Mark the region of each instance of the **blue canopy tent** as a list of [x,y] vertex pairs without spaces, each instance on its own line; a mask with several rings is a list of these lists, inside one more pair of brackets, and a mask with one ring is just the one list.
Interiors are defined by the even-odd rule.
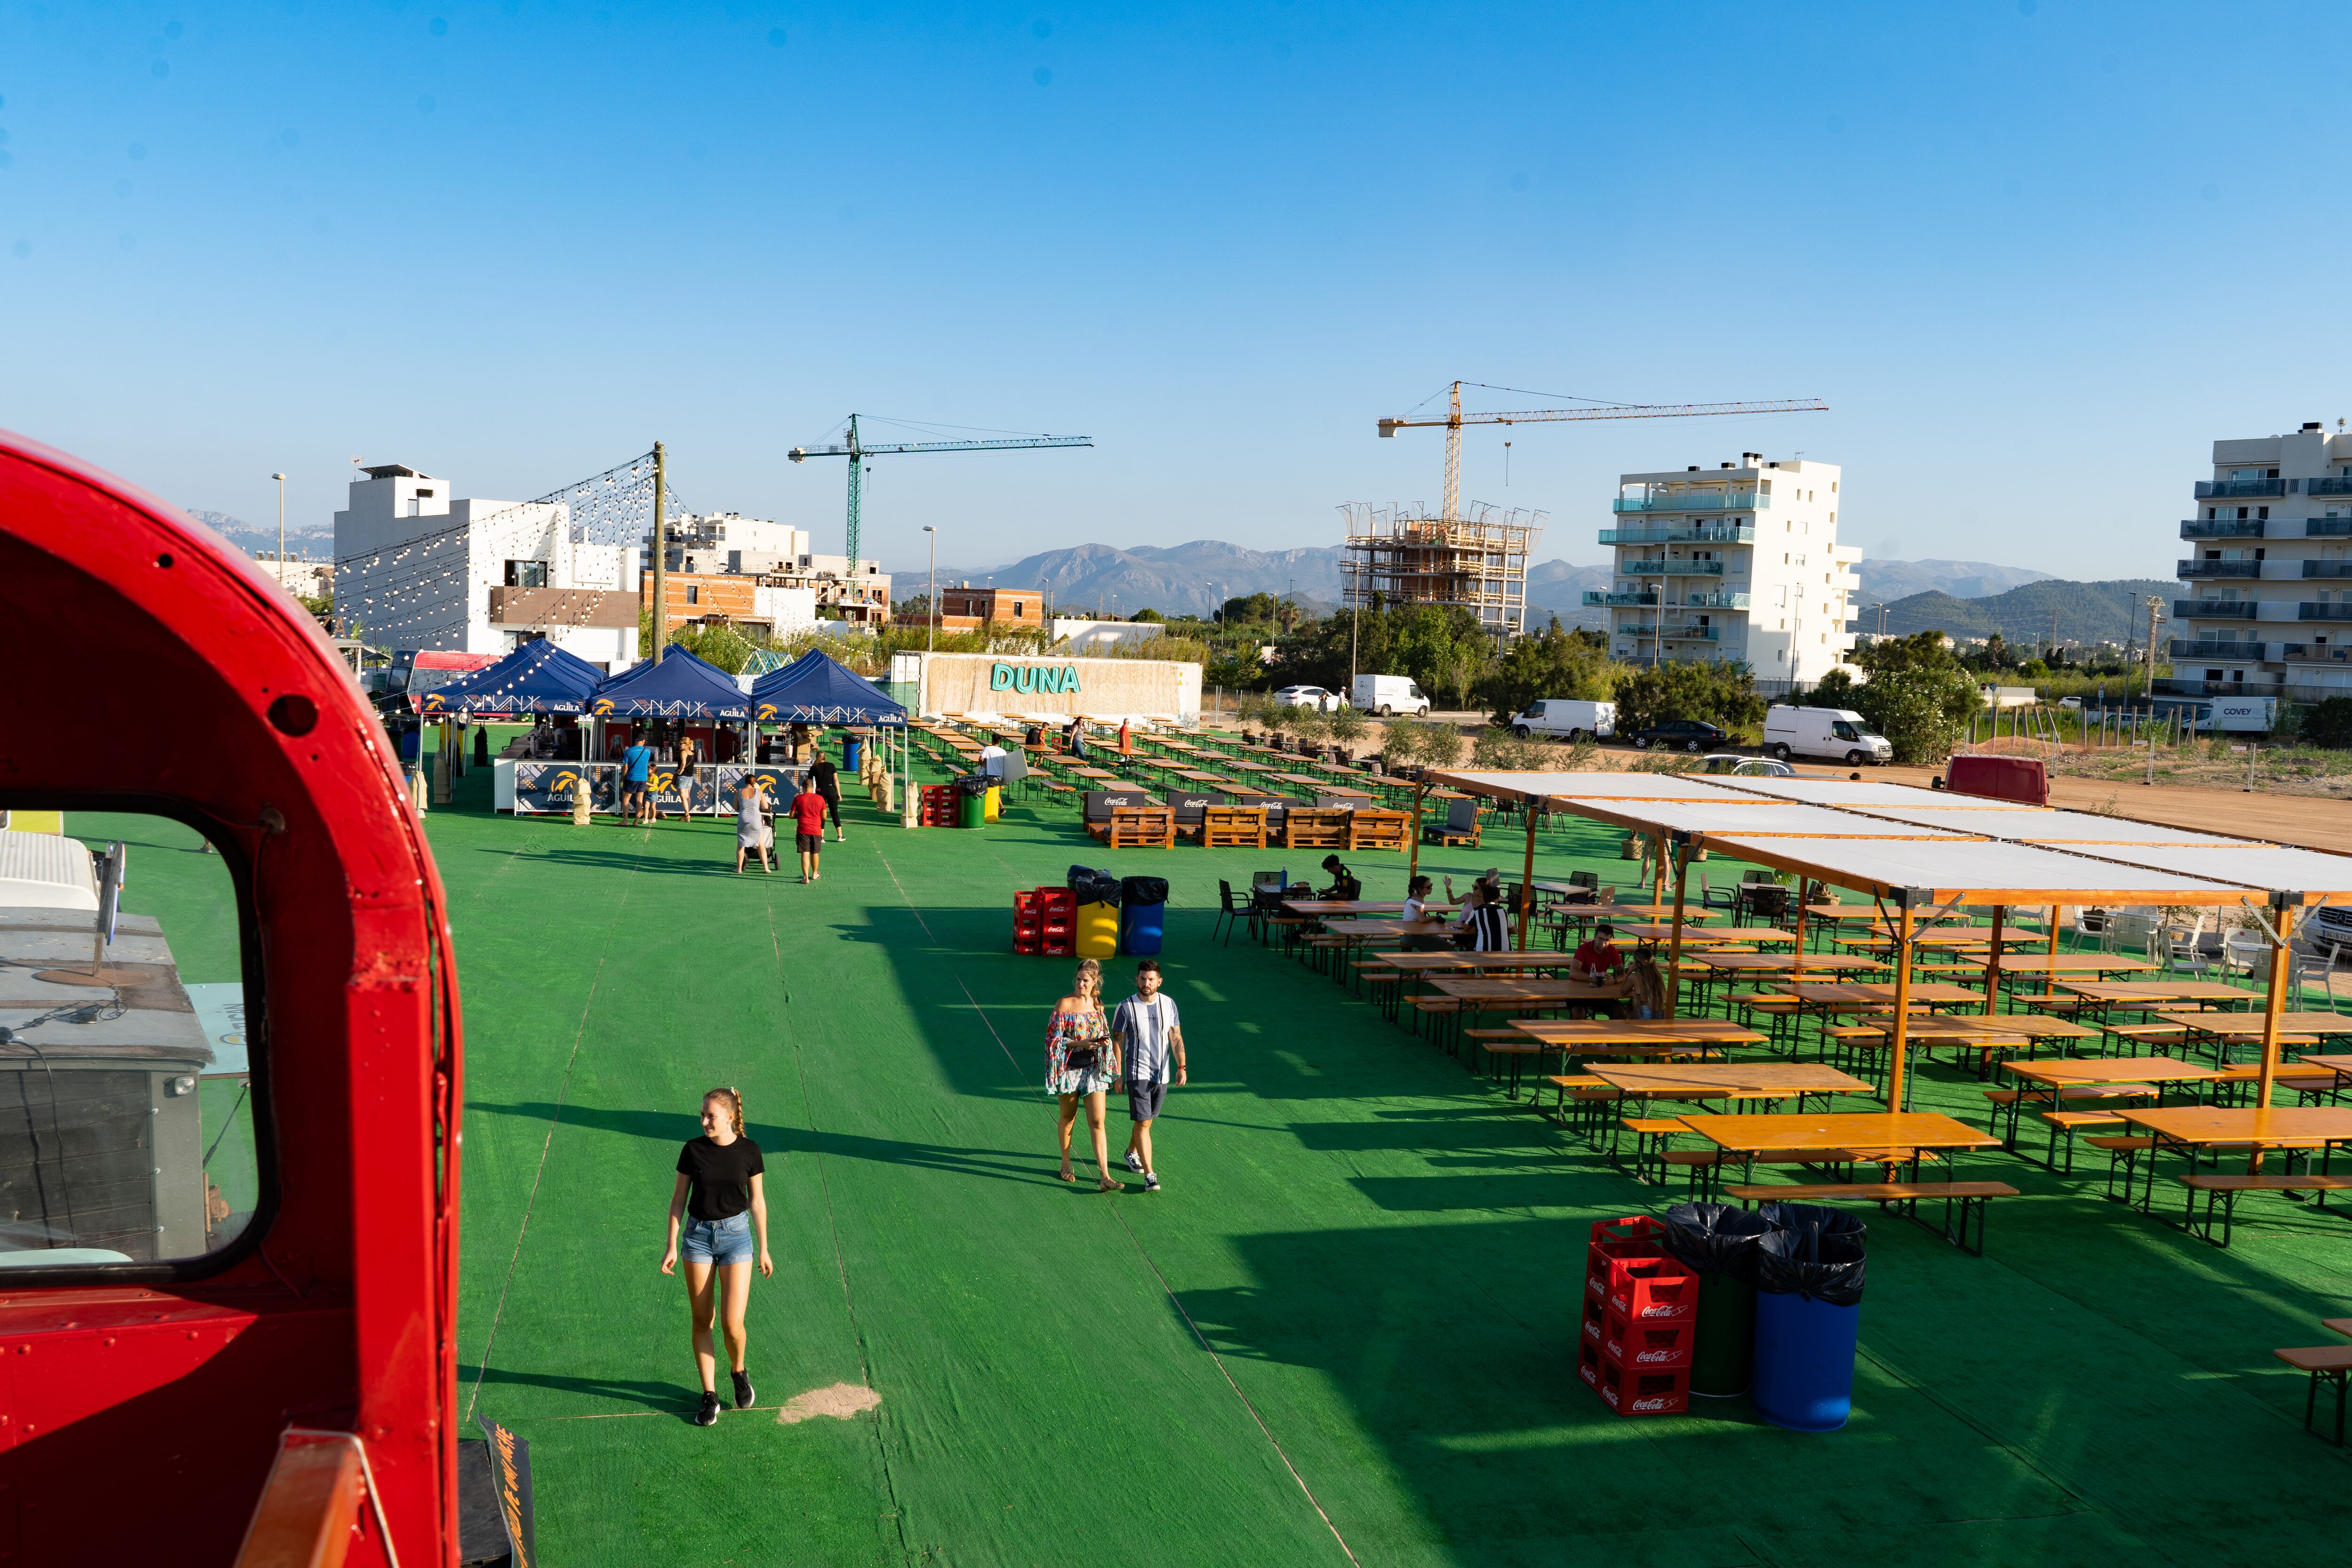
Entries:
[[672,644],[659,662],[648,660],[603,682],[593,697],[589,711],[602,718],[649,718],[741,721],[751,717],[751,701],[732,677],[680,647]]
[[607,679],[600,669],[543,638],[524,644],[494,665],[424,694],[418,710],[427,717],[469,714],[475,712],[585,714],[595,691]]
[[798,661],[757,679],[751,693],[756,721],[828,725],[860,725],[897,731],[899,742],[897,765],[887,771],[900,775],[899,788],[911,787],[910,763],[906,744],[908,718],[907,709],[820,650],[812,650]]

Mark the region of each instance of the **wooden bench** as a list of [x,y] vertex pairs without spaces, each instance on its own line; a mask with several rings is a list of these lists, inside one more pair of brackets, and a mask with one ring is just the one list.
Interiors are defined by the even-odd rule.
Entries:
[[[2211,1243],[2214,1211],[2219,1206],[2221,1221],[2221,1237],[2217,1245],[2225,1249],[2230,1244],[2234,1210],[2239,1196],[2250,1191],[2311,1192],[2318,1194],[2317,1205],[2324,1208],[2326,1192],[2352,1188],[2352,1177],[2313,1173],[2269,1175],[2250,1174],[2191,1173],[2176,1178],[2188,1189],[2186,1225]],[[2206,1200],[2201,1217],[2197,1211],[2197,1196],[2201,1193]]]
[[[2323,1376],[2335,1384],[2337,1395],[2334,1442],[2338,1447],[2345,1446],[2347,1379],[2352,1379],[2352,1346],[2335,1345],[2319,1347],[2276,1349],[2273,1356],[2310,1375],[2304,1430],[2313,1431],[2318,1386]],[[2352,1321],[2334,1320],[2326,1325],[2342,1333],[2352,1330],[2336,1326]]]
[[1371,808],[1358,808],[1349,814],[1349,832],[1348,847],[1351,851],[1382,850],[1405,851],[1410,821],[1408,815],[1400,811]]
[[[2095,1127],[2120,1127],[2125,1125],[2122,1116],[2107,1111],[2047,1110],[2038,1114],[2050,1130],[2045,1163],[2059,1173],[2071,1175],[2075,1133]],[[2063,1169],[2058,1163],[2058,1142],[2062,1131],[2065,1137],[2065,1158]]]
[[[1739,1199],[1744,1208],[1751,1201],[1874,1201],[1885,1205],[1902,1205],[1905,1215],[1924,1226],[1916,1208],[1921,1198],[1945,1200],[1945,1216],[1942,1227],[1927,1226],[1966,1252],[1982,1256],[1985,1207],[1990,1199],[2020,1195],[2019,1189],[1998,1182],[1885,1182],[1822,1184],[1796,1186],[1765,1185],[1735,1185],[1726,1189],[1728,1195]],[[1968,1243],[1971,1216],[1974,1220],[1975,1246]],[[1958,1226],[1953,1225],[1953,1205],[1958,1205]]]
[[1308,807],[1290,807],[1285,814],[1282,847],[1286,848],[1347,848],[1349,836],[1349,820],[1351,813],[1344,809]]
[[1114,807],[1108,831],[1107,845],[1111,848],[1143,847],[1172,847],[1175,841],[1173,810],[1164,806]]

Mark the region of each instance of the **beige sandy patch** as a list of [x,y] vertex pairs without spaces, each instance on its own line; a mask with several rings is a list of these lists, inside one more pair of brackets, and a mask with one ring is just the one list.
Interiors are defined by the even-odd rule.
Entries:
[[861,1412],[877,1407],[881,1398],[872,1388],[838,1382],[833,1385],[800,1394],[781,1406],[777,1423],[790,1426],[819,1415],[846,1420]]

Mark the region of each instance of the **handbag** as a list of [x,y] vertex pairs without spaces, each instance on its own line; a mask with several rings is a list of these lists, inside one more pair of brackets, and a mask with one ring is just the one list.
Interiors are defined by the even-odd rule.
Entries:
[[1099,1071],[1101,1060],[1101,1045],[1097,1042],[1091,1042],[1082,1045],[1073,1045],[1066,1048],[1065,1070],[1089,1073]]

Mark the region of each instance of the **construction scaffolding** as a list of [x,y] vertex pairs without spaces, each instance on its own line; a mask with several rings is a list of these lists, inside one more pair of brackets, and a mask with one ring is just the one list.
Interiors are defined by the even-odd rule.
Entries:
[[1545,512],[1513,509],[1506,511],[1473,501],[1461,517],[1442,517],[1393,506],[1352,503],[1340,507],[1349,522],[1346,552],[1341,564],[1344,604],[1370,608],[1423,604],[1466,609],[1498,640],[1525,630],[1528,564],[1548,518]]

